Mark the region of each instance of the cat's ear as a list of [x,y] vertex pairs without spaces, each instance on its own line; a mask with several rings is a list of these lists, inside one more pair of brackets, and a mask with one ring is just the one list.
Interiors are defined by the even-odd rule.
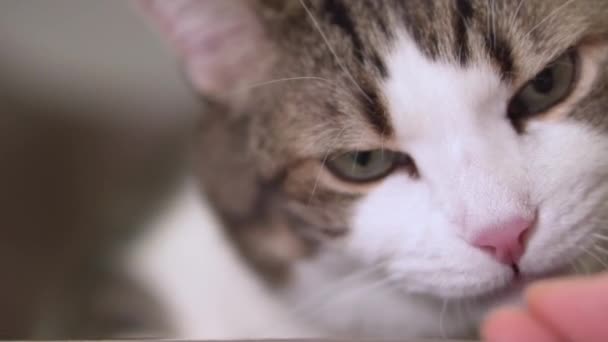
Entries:
[[151,19],[154,24],[177,52],[182,63],[185,73],[196,90],[205,95],[220,100],[229,99],[233,93],[238,92],[250,85],[261,80],[271,64],[272,58],[272,49],[265,35],[260,17],[257,12],[256,1],[246,0],[137,0],[138,4]]

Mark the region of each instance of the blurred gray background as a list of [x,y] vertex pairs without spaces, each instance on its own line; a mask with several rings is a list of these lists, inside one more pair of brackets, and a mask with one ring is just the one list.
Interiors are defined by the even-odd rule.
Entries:
[[48,303],[59,303],[66,316],[74,316],[92,295],[88,292],[105,277],[112,277],[112,271],[105,271],[104,260],[141,230],[147,219],[161,207],[187,164],[186,148],[200,108],[197,100],[183,82],[171,52],[133,9],[133,3],[125,0],[0,0],[0,272],[0,338],[26,338],[46,311],[61,317],[60,309]]

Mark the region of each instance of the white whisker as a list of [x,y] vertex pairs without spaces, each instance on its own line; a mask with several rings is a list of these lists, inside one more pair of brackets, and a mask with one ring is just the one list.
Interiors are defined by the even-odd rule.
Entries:
[[280,78],[252,84],[232,90],[231,92],[235,93],[242,92],[261,87],[274,84],[279,83],[290,81],[311,80],[315,80],[335,84],[335,82],[329,79],[320,77],[312,76],[303,76],[299,77]]
[[324,300],[322,304],[317,306],[314,310],[308,312],[309,315],[314,315],[322,312],[328,308],[333,304],[338,303],[345,298],[350,298],[355,297],[362,298],[366,297],[367,293],[378,289],[385,286],[393,280],[385,278],[380,280],[369,283],[362,286],[355,286],[348,288],[343,288],[333,293],[333,296],[329,296]]
[[444,323],[444,319],[448,309],[449,300],[444,298],[442,308],[440,312],[439,319],[439,331],[442,339],[447,339],[447,335],[445,329]]
[[351,273],[343,278],[339,279],[338,282],[333,283],[326,286],[312,296],[313,298],[308,298],[304,300],[308,302],[314,299],[318,299],[332,293],[336,290],[340,290],[347,284],[351,282],[358,281],[362,280],[378,271],[383,265],[379,264],[373,266],[364,268]]
[[569,263],[571,268],[574,272],[575,275],[581,275],[583,274],[579,268],[577,266],[577,260],[575,260]]
[[558,14],[567,6],[573,2],[575,1],[573,0],[568,0],[550,13],[550,14],[545,17],[529,30],[524,37],[526,40],[528,36],[538,28],[549,20],[552,20]]
[[608,242],[608,236],[598,233],[595,233],[594,236],[596,239]]
[[[322,288],[318,291],[312,294],[299,302],[301,303],[291,310],[292,314],[296,315],[303,312],[311,313],[311,309],[316,308],[333,300],[335,300],[335,295],[349,290],[349,287],[352,291],[353,286],[348,285],[355,285],[376,272],[385,265],[379,264],[352,273],[345,277],[333,283]],[[383,279],[382,282],[388,281],[390,279]],[[377,283],[375,281],[372,285]]]
[[608,269],[608,264],[606,264],[606,261],[604,261],[592,251],[586,248],[581,249],[587,254],[597,261],[599,264]]
[[518,15],[521,10],[522,6],[525,1],[526,0],[520,0],[520,1],[514,12],[511,16],[508,22],[509,22],[511,26],[515,26],[515,22]]
[[[299,304],[289,309],[289,314],[293,316],[297,316],[305,312],[309,313],[313,312],[326,302],[336,293],[342,291],[350,285],[355,284],[365,278],[377,271],[383,264],[378,264],[355,271],[341,279],[328,285],[321,286],[320,290],[303,299],[298,300]],[[269,331],[276,330],[276,326],[272,325],[264,330]]]
[[473,305],[474,304],[472,299],[468,298],[463,301],[463,307],[467,320],[469,320],[474,316],[471,309],[471,305]]
[[593,246],[595,250],[603,254],[604,255],[608,256],[608,249],[607,249],[600,245],[595,245]]
[[315,195],[319,180],[324,168],[328,158],[333,149],[333,147],[342,137],[347,127],[343,127],[334,139],[334,143],[330,145],[327,149],[321,162],[321,164],[317,173],[315,177],[315,181],[310,194],[308,202],[308,205],[310,205]]
[[463,323],[464,322],[466,327],[466,323],[468,320],[466,313],[463,313],[464,305],[465,301],[466,303],[466,298],[462,298],[458,300],[457,301],[455,307],[456,312],[455,313],[455,317],[458,317],[459,325]]
[[591,274],[591,272],[587,266],[584,262],[580,261],[579,264],[582,270],[581,274],[583,275],[587,275]]
[[319,169],[316,174],[314,183],[309,197],[308,204],[309,205],[311,204],[313,199],[316,192],[316,191],[320,177],[328,157],[330,153],[330,149],[328,149],[325,154],[321,162]]

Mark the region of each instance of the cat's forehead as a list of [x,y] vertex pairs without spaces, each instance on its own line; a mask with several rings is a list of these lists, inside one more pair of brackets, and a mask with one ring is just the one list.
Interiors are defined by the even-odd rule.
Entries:
[[[586,35],[597,36],[605,35],[608,27],[603,19],[608,13],[608,2],[600,0],[554,0],[532,1],[510,0],[501,1],[487,0],[413,0],[405,1],[391,0],[369,1],[320,0],[305,1],[293,0],[293,6],[287,6],[291,11],[280,30],[274,32],[275,37],[283,41],[288,48],[305,49],[310,57],[325,55],[325,40],[329,43],[346,63],[350,63],[352,68],[364,67],[379,75],[387,74],[381,57],[393,47],[400,34],[405,33],[411,37],[419,49],[432,59],[441,59],[463,65],[481,59],[491,59],[503,74],[521,74],[525,77],[536,72],[538,68]],[[316,66],[323,63],[335,65],[331,59],[318,58]],[[324,37],[318,35],[318,29],[324,33]],[[526,63],[520,63],[525,58]]]
[[[395,99],[401,101],[409,97],[410,101],[400,106],[399,116],[407,112],[413,115],[429,114],[429,110],[413,107],[429,103],[433,109],[438,110],[435,97],[441,85],[443,93],[453,97],[452,104],[468,102],[470,106],[484,106],[476,102],[491,99],[504,106],[508,96],[568,49],[590,40],[603,40],[607,36],[608,24],[604,19],[608,13],[608,2],[601,0],[561,0],[523,1],[461,0],[355,1],[333,0],[304,1],[294,0],[273,27],[270,33],[283,55],[271,78],[277,79],[314,77],[325,81],[287,82],[273,88],[264,88],[275,101],[273,121],[276,130],[285,135],[282,139],[301,150],[305,145],[306,155],[326,153],[329,145],[334,149],[373,148],[378,142],[378,135],[389,138],[395,131]],[[601,111],[573,115],[586,119],[597,117]],[[414,123],[420,123],[419,116],[402,125],[412,131]],[[464,95],[456,90],[476,88]],[[444,111],[456,115],[453,109]]]

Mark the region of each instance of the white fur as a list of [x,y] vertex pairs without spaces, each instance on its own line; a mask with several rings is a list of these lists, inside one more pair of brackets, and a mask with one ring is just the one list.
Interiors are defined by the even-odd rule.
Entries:
[[[402,174],[391,175],[361,200],[355,211],[349,237],[314,260],[299,264],[293,286],[287,293],[287,297],[302,306],[318,293],[323,284],[335,284],[336,289],[316,297],[318,305],[307,314],[315,320],[346,332],[361,332],[376,336],[444,336],[463,335],[490,308],[519,299],[520,288],[504,289],[514,279],[512,270],[466,242],[471,236],[514,215],[530,217],[538,210],[538,221],[519,266],[522,273],[530,279],[552,272],[567,270],[576,258],[583,256],[593,237],[607,223],[604,214],[608,209],[608,137],[595,132],[581,122],[572,121],[531,122],[525,135],[517,135],[506,116],[506,106],[514,91],[501,81],[495,69],[488,64],[474,63],[467,68],[426,58],[405,34],[387,57],[390,79],[383,85],[399,147],[415,159],[421,175],[419,181]],[[592,61],[586,60],[580,85],[591,84],[595,76]],[[575,103],[586,93],[576,92],[568,103]],[[350,275],[355,274],[355,279],[340,283]],[[374,266],[381,274],[368,272]]]
[[204,199],[199,194],[198,184],[189,179],[179,190],[167,211],[150,227],[151,231],[132,249],[127,257],[127,267],[130,274],[162,301],[175,331],[166,337],[184,339],[241,339],[255,337],[262,338],[311,336],[311,330],[293,320],[289,316],[241,262],[229,243],[221,233],[221,227],[209,210]]

